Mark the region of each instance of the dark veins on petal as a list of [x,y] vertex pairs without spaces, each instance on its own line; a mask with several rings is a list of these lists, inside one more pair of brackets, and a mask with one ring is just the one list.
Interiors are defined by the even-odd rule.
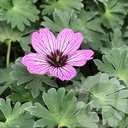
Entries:
[[51,55],[47,55],[47,59],[48,63],[50,63],[52,66],[57,67],[61,67],[65,65],[68,57],[68,55],[62,55],[63,53],[58,50],[57,51],[53,52],[55,53],[51,52]]

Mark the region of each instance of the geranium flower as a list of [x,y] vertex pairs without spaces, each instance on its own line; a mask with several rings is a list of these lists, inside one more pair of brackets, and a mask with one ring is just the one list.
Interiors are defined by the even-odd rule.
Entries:
[[62,80],[71,80],[75,75],[76,77],[76,71],[74,67],[72,66],[78,66],[78,67],[82,66],[86,64],[87,60],[91,60],[94,53],[92,50],[78,50],[83,40],[83,37],[81,33],[80,32],[74,33],[71,29],[67,28],[64,29],[58,34],[57,39],[48,28],[43,28],[38,31],[40,32],[34,32],[32,35],[32,46],[35,50],[38,53],[32,53],[25,55],[22,59],[22,63],[26,66],[28,71],[32,74],[44,74],[48,72],[49,72],[51,76],[57,77]]

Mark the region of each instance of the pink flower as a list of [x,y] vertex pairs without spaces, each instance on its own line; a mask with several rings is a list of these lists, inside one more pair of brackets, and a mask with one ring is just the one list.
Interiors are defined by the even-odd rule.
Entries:
[[48,72],[49,72],[51,76],[53,76],[57,77],[62,80],[71,80],[75,75],[76,77],[76,71],[74,67],[72,66],[78,66],[78,67],[82,66],[86,64],[87,60],[91,60],[94,53],[92,50],[78,50],[83,40],[83,37],[81,33],[80,32],[74,33],[71,29],[67,28],[63,29],[58,35],[57,38],[54,36],[50,30],[46,28],[43,28],[38,31],[40,32],[34,32],[32,35],[32,45],[35,50],[38,53],[32,53],[25,55],[22,59],[22,63],[27,67],[28,71],[32,74],[44,74]]

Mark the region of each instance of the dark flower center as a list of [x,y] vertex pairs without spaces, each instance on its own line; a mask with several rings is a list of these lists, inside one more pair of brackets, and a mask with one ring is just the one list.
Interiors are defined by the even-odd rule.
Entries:
[[57,51],[53,52],[55,53],[51,52],[51,55],[47,55],[47,59],[48,63],[50,63],[52,66],[57,67],[61,67],[65,65],[68,57],[68,55],[62,55],[63,53],[58,50]]

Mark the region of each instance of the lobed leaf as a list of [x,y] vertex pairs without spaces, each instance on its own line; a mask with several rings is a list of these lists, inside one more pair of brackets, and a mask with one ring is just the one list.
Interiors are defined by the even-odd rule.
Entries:
[[111,76],[118,77],[119,79],[124,81],[127,87],[128,85],[128,80],[127,76],[128,72],[128,64],[127,66],[128,60],[128,50],[126,46],[123,46],[119,48],[113,48],[110,52],[105,54],[104,56],[103,54],[102,61],[98,59],[95,59],[94,62],[100,71],[103,72],[110,74]]
[[98,73],[100,74],[96,74],[98,75],[88,77],[87,80],[84,81],[82,87],[83,92],[88,93],[89,93],[91,97],[90,97],[91,99],[89,100],[91,104],[92,103],[93,108],[95,108],[98,113],[102,115],[102,120],[101,120],[103,124],[104,125],[108,124],[109,126],[113,127],[117,125],[122,119],[122,117],[119,112],[120,111],[124,113],[128,113],[128,98],[127,100],[128,94],[128,90],[124,87],[126,86],[120,85],[119,81],[115,78],[109,78],[107,74],[103,73],[105,74]]
[[108,33],[106,42],[105,42],[103,47],[100,48],[100,50],[104,53],[108,53],[109,52],[114,48],[119,48],[123,46],[123,45],[127,45],[127,39],[126,41],[123,37],[123,35],[120,29],[118,28],[117,28],[113,30],[113,32]]
[[0,95],[11,85],[13,81],[9,75],[9,74],[12,70],[12,68],[6,68],[4,69],[0,69]]
[[97,49],[103,45],[102,42],[105,41],[106,37],[105,38],[105,34],[102,28],[101,29],[101,24],[100,19],[96,18],[97,12],[89,11],[82,10],[79,15],[79,19],[81,20],[81,23],[84,28],[82,31],[83,37],[84,35],[84,40],[85,44],[87,41],[89,45],[90,46],[94,49]]
[[121,120],[117,126],[117,128],[127,128],[128,126],[128,119],[127,115],[124,115],[122,120]]
[[79,10],[83,7],[82,0],[74,0],[74,2],[71,1],[73,0],[49,0],[44,3],[46,4],[41,5],[41,8],[43,8],[42,13],[42,15],[47,15],[45,14],[51,15],[54,10],[57,9],[63,11],[71,12],[73,10],[81,11]]
[[[56,92],[56,90],[52,88],[48,90],[48,92],[43,94],[43,98],[44,102],[47,107],[47,108],[38,103],[35,103],[35,106],[31,106],[26,109],[33,115],[39,118],[40,119],[36,121],[34,125],[34,127],[44,127],[46,126],[50,128],[56,127],[65,127],[72,128],[79,127],[98,128],[96,124],[96,123],[98,120],[96,113],[90,111],[93,108],[87,109],[90,106],[84,106],[83,102],[77,102],[77,100],[75,96],[73,91],[70,91],[66,96],[65,91],[65,89],[63,88],[59,88]],[[85,107],[82,107],[83,106]]]
[[44,75],[38,75],[30,74],[26,68],[21,62],[21,58],[18,58],[15,63],[15,64],[12,65],[13,70],[10,74],[13,79],[17,81],[17,85],[19,85],[26,84],[25,88],[27,89],[31,89],[32,96],[35,98],[36,97],[40,94],[40,91],[44,91],[46,89],[42,86],[49,85],[47,86],[57,87],[57,85],[54,80],[50,79],[52,78]]
[[117,28],[121,28],[124,22],[124,19],[126,15],[126,9],[124,3],[122,3],[118,0],[113,0],[115,1],[108,0],[107,6],[103,8],[105,9],[104,10],[102,9],[99,10],[99,14],[101,15],[101,20],[104,26],[107,26],[105,27],[113,29]]
[[26,36],[22,37],[19,43],[22,49],[25,53],[30,53],[31,51],[30,42],[31,44],[31,35]]
[[106,6],[107,6],[108,0],[94,0],[94,2],[96,2],[98,4],[100,2],[104,4]]
[[20,30],[15,29],[13,30],[9,25],[2,21],[0,21],[0,34],[1,32],[0,36],[0,40],[2,43],[9,39],[14,42],[19,41],[23,35],[24,34],[19,31]]
[[[46,16],[42,17],[44,18],[44,21],[40,24],[50,29],[55,32],[59,32],[63,29],[66,28],[70,28],[76,32],[82,32],[84,38],[84,42],[86,43],[88,42],[90,46],[96,49],[99,47],[101,47],[103,45],[102,42],[103,41],[106,39],[105,34],[102,28],[101,27],[101,23],[99,19],[94,17],[97,15],[97,12],[93,12],[91,11],[85,12],[87,11],[82,10],[78,16],[73,12],[69,13],[67,12],[63,12],[59,10],[55,10],[53,13],[53,21],[47,17]],[[66,18],[63,18],[64,17]]]
[[6,97],[8,98],[15,103],[18,102],[24,103],[25,102],[32,102],[33,103],[42,101],[41,96],[39,96],[35,98],[34,99],[30,91],[30,90],[24,88],[24,85],[20,86],[17,86],[17,82],[14,82],[13,85],[10,86],[10,88],[12,92],[11,94]]
[[[79,18],[77,16],[73,11],[70,13],[66,12],[62,12],[62,11],[56,9],[53,13],[53,20],[55,21],[53,21],[47,17],[46,16],[42,17],[44,18],[44,21],[40,24],[46,27],[55,32],[59,32],[63,29],[66,28],[70,28],[75,31],[78,31],[84,28],[80,25],[81,23],[81,22]],[[66,18],[63,18],[64,17]]]
[[31,107],[31,103],[25,103],[22,105],[18,102],[17,102],[12,109],[10,101],[8,98],[5,102],[5,100],[1,98],[0,101],[0,109],[4,115],[5,117],[5,122],[0,122],[0,127],[3,128],[26,128],[24,127],[28,128],[32,128],[34,123],[34,122],[31,115],[27,112],[25,112],[25,108],[29,107],[30,105]]
[[1,32],[0,37],[0,42],[4,43],[8,40],[11,40],[11,42],[17,42],[15,41],[21,42],[21,44],[25,45],[24,39],[27,37],[22,37],[25,35],[30,33],[35,29],[33,27],[29,28],[26,28],[24,32],[22,32],[15,28],[16,29],[12,29],[10,25],[9,25],[3,21],[0,21],[0,34]]
[[4,4],[4,0],[3,0],[1,1],[0,2],[0,7],[5,11],[1,12],[3,13],[2,15],[3,19],[7,21],[7,23],[11,23],[11,28],[13,28],[17,27],[20,31],[24,31],[25,29],[25,25],[28,26],[32,25],[31,24],[31,22],[34,22],[39,19],[39,15],[38,17],[39,11],[32,2],[33,1],[21,0],[11,0],[11,3],[10,1],[6,1],[6,4],[7,2],[9,6],[10,5],[9,7],[5,7]]

